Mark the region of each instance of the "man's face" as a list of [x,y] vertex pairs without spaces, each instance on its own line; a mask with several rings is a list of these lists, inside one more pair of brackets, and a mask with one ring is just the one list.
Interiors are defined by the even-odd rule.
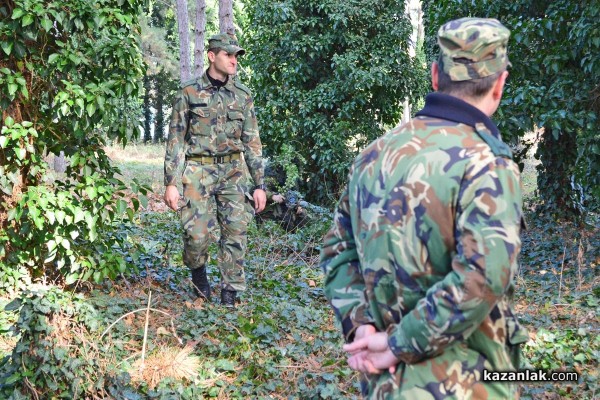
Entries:
[[[216,53],[211,52],[209,52],[209,58],[211,62],[211,67],[215,74],[220,76],[213,76],[216,78],[224,78],[228,75],[235,75],[237,66],[237,54],[229,54],[225,51],[221,50],[217,50]],[[210,54],[212,53],[213,55],[211,58]]]

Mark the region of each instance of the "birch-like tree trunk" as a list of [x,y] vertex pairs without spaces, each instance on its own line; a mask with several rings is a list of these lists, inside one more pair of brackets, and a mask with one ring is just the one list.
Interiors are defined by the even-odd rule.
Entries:
[[194,77],[199,77],[203,74],[204,66],[204,56],[206,24],[206,0],[197,0],[196,3],[195,34],[194,61]]
[[235,28],[233,22],[233,0],[219,0],[219,25],[221,33],[226,33],[231,35],[235,35]]
[[188,10],[187,5],[187,0],[177,0],[176,4],[178,29],[180,44],[180,78],[182,83],[190,79],[191,79],[190,47]]

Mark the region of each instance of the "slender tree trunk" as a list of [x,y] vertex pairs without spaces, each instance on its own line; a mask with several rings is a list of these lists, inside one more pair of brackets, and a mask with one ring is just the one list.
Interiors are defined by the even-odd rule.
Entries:
[[[164,108],[166,107],[164,95],[156,95],[154,104],[156,109],[154,132],[154,142],[159,143],[164,142],[165,137],[165,133],[164,129],[166,124]],[[156,93],[167,93],[169,89],[167,84],[168,80],[168,74],[164,70],[160,70],[156,75],[155,87]]]
[[145,74],[143,80],[145,90],[143,100],[144,126],[144,131],[143,142],[146,144],[152,142],[151,127],[152,120],[151,99],[151,77]]
[[204,49],[206,25],[206,0],[197,0],[196,3],[195,35],[194,60],[194,77],[199,77],[203,74],[204,66]]
[[231,35],[235,35],[235,28],[233,22],[233,0],[219,0],[219,25],[221,33],[226,33]]
[[190,47],[189,30],[189,21],[187,4],[187,0],[177,0],[176,6],[177,10],[177,15],[178,29],[180,41],[180,78],[182,83],[190,79],[191,79]]

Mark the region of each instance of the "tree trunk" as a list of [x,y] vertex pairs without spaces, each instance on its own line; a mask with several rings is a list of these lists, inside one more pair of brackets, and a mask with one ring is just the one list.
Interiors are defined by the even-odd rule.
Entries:
[[[154,143],[160,143],[164,141],[164,128],[165,124],[164,103],[164,96],[158,94],[155,101],[156,113],[155,117],[154,136]],[[157,75],[157,93],[163,93],[167,90],[164,84],[164,80],[166,79],[166,74],[161,70]]]
[[66,170],[66,164],[65,155],[63,151],[60,151],[60,154],[54,156],[54,171],[58,173],[64,173]]
[[235,28],[233,22],[233,0],[219,0],[219,25],[221,33],[226,33],[231,35],[235,35]]
[[176,6],[177,10],[177,19],[180,42],[180,78],[182,83],[190,79],[191,79],[190,50],[189,27],[189,20],[188,15],[187,0],[177,0]]
[[203,74],[204,66],[204,49],[206,25],[206,0],[197,0],[196,5],[195,34],[194,61],[194,77],[199,77]]
[[152,142],[151,125],[152,121],[151,98],[151,79],[149,75],[144,75],[144,92],[143,103],[144,125],[144,131],[143,142],[146,144]]

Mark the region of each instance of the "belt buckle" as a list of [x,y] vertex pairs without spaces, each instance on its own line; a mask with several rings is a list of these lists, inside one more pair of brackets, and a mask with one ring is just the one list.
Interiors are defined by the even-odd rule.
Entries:
[[217,164],[221,164],[225,163],[225,157],[227,156],[223,156],[223,155],[221,156],[217,156],[213,159],[215,159],[215,163]]

